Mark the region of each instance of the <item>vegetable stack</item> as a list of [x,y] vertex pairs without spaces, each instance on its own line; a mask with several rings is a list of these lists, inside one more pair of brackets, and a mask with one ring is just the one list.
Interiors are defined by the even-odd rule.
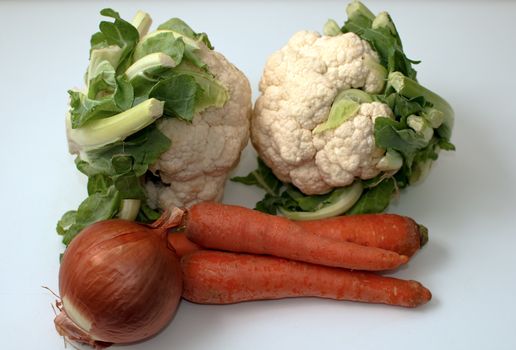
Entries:
[[126,343],[140,341],[156,334],[167,325],[177,309],[180,297],[199,304],[227,304],[247,301],[302,297],[312,297],[383,304],[413,308],[429,302],[432,296],[430,291],[418,281],[400,279],[381,275],[382,271],[393,269],[407,263],[426,241],[426,231],[410,218],[391,214],[369,214],[301,223],[242,207],[204,201],[193,206],[185,213],[178,208],[165,212],[153,225],[144,225],[131,221],[118,219],[101,221],[87,227],[73,240],[63,256],[59,277],[60,299],[57,303],[60,313],[54,320],[57,331],[68,340],[89,344],[99,349],[114,343]]
[[268,193],[256,208],[266,213],[238,206],[217,203],[228,171],[235,165],[249,135],[250,89],[246,78],[213,49],[205,33],[195,33],[186,23],[174,17],[149,34],[150,16],[140,11],[130,24],[108,8],[100,13],[115,20],[101,22],[100,31],[92,36],[85,91],[71,90],[67,129],[70,151],[77,155],[76,167],[88,177],[88,196],[75,211],[66,212],[56,227],[68,247],[62,257],[59,278],[58,314],[54,320],[57,331],[67,339],[102,349],[107,346],[142,341],[159,333],[172,319],[182,298],[200,304],[226,304],[254,300],[300,297],[315,297],[410,307],[420,306],[432,300],[431,292],[419,282],[381,275],[408,263],[428,240],[428,230],[408,217],[392,214],[366,214],[385,210],[395,190],[422,180],[441,149],[452,149],[453,110],[443,99],[418,83],[412,61],[405,56],[397,31],[387,12],[375,16],[357,0],[348,6],[348,21],[341,28],[331,19],[324,28],[325,36],[310,32],[299,32],[267,64],[260,86],[262,93],[256,104],[251,130],[253,143],[260,155],[258,170],[233,180],[262,187]]
[[454,146],[450,141],[454,118],[453,110],[445,100],[419,83],[413,65],[419,63],[406,57],[397,29],[388,13],[382,12],[376,16],[359,1],[354,1],[347,6],[348,19],[342,27],[330,19],[324,27],[324,35],[308,31],[297,32],[282,49],[271,55],[265,67],[260,84],[261,94],[256,103],[251,129],[251,139],[259,155],[258,169],[243,177],[237,177],[232,180],[249,185],[257,185],[266,191],[265,198],[256,204],[256,209],[270,213],[280,213],[296,220],[308,220],[345,214],[371,213],[385,210],[397,191],[424,179],[441,150],[453,150]]

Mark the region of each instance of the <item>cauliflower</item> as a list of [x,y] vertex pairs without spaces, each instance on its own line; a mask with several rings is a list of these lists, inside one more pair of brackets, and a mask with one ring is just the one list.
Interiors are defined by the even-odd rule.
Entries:
[[65,213],[56,227],[66,245],[85,227],[97,221],[118,218],[149,223],[159,218],[162,210],[178,207],[188,207],[200,201],[221,199],[228,173],[237,164],[241,152],[248,142],[250,119],[252,109],[250,85],[246,77],[221,54],[215,51],[205,33],[197,33],[179,18],[173,18],[159,25],[156,30],[149,32],[152,20],[148,14],[139,11],[131,22],[126,21],[113,9],[102,9],[101,15],[111,18],[111,22],[103,21],[90,41],[89,63],[85,76],[85,88],[69,90],[70,102],[66,120],[66,126],[69,151],[76,156],[77,169],[88,176],[88,196],[77,209]]
[[379,59],[368,43],[352,32],[335,36],[321,36],[314,32],[303,31],[295,34],[284,48],[272,55],[265,67],[260,86],[261,95],[256,102],[254,117],[252,121],[252,141],[260,156],[282,181],[292,183],[306,194],[319,194],[328,192],[333,188],[351,184],[356,177],[368,180],[381,172],[376,165],[385,152],[374,145],[374,121],[377,116],[392,116],[392,112],[387,105],[377,102],[362,104],[357,114],[335,129],[315,134],[314,129],[326,120],[336,96],[340,91],[352,88],[361,88],[368,93],[377,93],[384,87],[385,71],[378,69]]
[[271,55],[265,66],[259,87],[261,94],[256,102],[251,123],[251,140],[259,156],[258,169],[243,177],[235,177],[234,181],[261,187],[267,192],[264,198],[255,208],[273,214],[279,212],[295,220],[315,219],[347,213],[381,212],[387,207],[393,195],[400,189],[424,179],[433,161],[437,159],[440,150],[454,150],[450,140],[453,123],[453,110],[445,100],[419,83],[412,65],[417,62],[406,58],[397,29],[386,11],[375,15],[359,1],[352,1],[347,8],[348,19],[342,27],[330,19],[324,27],[324,36],[308,30],[295,33],[283,48]]
[[374,120],[379,116],[393,117],[392,111],[387,105],[377,102],[361,104],[358,113],[350,120],[333,130],[314,135],[313,143],[317,150],[315,157],[315,165],[318,169],[323,182],[330,187],[341,187],[349,185],[358,177],[362,179],[370,179],[379,174],[381,170],[376,167],[386,151],[377,147],[374,138]]
[[246,77],[220,53],[210,50],[202,44],[199,54],[202,61],[206,64],[208,69],[222,85],[228,89],[229,98],[222,108],[211,107],[196,115],[190,123],[177,119],[162,119],[158,124],[158,128],[168,137],[172,140],[172,145],[150,168],[153,173],[160,177],[161,181],[147,181],[145,187],[149,197],[149,203],[154,207],[167,208],[189,206],[201,201],[216,200],[221,199],[229,171],[237,164],[242,150],[247,145],[249,136],[249,120],[252,108],[250,86]]

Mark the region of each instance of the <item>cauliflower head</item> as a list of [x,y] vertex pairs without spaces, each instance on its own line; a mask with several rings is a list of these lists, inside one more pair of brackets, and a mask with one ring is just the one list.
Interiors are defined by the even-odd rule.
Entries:
[[247,175],[233,178],[236,182],[261,187],[265,192],[263,199],[256,203],[256,209],[271,214],[280,214],[295,220],[314,220],[338,215],[383,212],[400,189],[424,180],[441,150],[455,150],[450,140],[454,121],[454,112],[449,103],[437,94],[419,83],[413,64],[419,62],[406,57],[396,26],[387,12],[381,12],[376,15],[358,0],[354,0],[346,7],[347,19],[342,26],[332,19],[328,20],[323,28],[324,35],[309,31],[302,31],[295,34],[282,49],[271,55],[265,67],[259,88],[261,93],[256,103],[251,124],[251,140],[258,153],[258,167]]
[[327,121],[333,103],[339,92],[349,89],[359,89],[372,94],[380,92],[385,86],[385,70],[380,67],[378,55],[365,40],[351,32],[334,36],[322,36],[316,32],[302,31],[295,34],[282,49],[272,55],[266,64],[260,84],[261,95],[256,102],[251,131],[252,142],[259,155],[281,181],[293,184],[303,192],[310,195],[326,193],[334,188],[350,185],[356,178],[365,179],[373,178],[382,171],[376,166],[386,151],[375,145],[374,130],[374,120],[379,116],[393,118],[393,113],[386,104],[378,102],[362,103],[352,117],[335,128],[317,132],[316,128]]
[[221,199],[228,173],[236,164],[249,139],[250,116],[252,109],[250,85],[245,75],[213,48],[206,33],[198,33],[180,18],[174,17],[158,25],[156,30],[149,31],[153,20],[149,14],[139,10],[131,21],[126,21],[114,9],[104,9],[99,13],[106,18],[92,36],[84,89],[69,89],[70,100],[65,120],[69,151],[75,155],[75,164],[78,170],[88,177],[87,196],[76,209],[66,212],[56,226],[66,245],[85,227],[95,222],[115,218],[150,223],[160,218],[162,210],[190,206],[201,201]]
[[228,174],[238,162],[241,152],[248,142],[250,118],[252,108],[250,84],[245,75],[232,64],[221,54],[202,45],[198,53],[200,58],[207,66],[208,71],[228,90],[229,98],[222,108],[211,107],[195,115],[191,123],[175,118],[158,120],[158,127],[172,142],[170,146],[149,169],[160,179],[147,180],[145,186],[148,196],[148,203],[153,207],[165,208],[180,207],[189,207],[198,202],[221,199]]

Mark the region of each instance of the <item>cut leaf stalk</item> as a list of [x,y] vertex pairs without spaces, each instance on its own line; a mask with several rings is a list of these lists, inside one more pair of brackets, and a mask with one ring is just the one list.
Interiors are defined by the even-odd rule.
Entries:
[[336,190],[341,192],[335,202],[313,212],[304,212],[292,211],[282,207],[278,208],[282,215],[292,220],[316,220],[340,215],[344,213],[352,207],[357,202],[361,195],[363,190],[363,185],[358,181],[347,187]]
[[391,72],[388,77],[388,85],[394,89],[398,93],[408,98],[415,98],[421,96],[425,98],[428,102],[432,103],[433,107],[439,110],[443,113],[444,122],[443,123],[447,130],[443,136],[448,139],[451,137],[451,132],[454,122],[454,112],[449,103],[437,94],[421,85],[414,80],[407,77],[400,72]]
[[163,114],[164,102],[151,98],[134,107],[112,117],[92,121],[80,128],[72,129],[71,126],[70,116],[67,117],[67,130],[70,142],[74,145],[69,148],[78,150],[82,152],[99,148],[108,144],[123,140],[127,137],[151,124]]

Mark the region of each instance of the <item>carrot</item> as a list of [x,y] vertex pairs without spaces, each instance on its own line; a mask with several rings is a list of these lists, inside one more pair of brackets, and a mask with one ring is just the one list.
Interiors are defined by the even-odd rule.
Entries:
[[317,264],[353,269],[377,271],[396,268],[408,261],[408,257],[394,252],[374,247],[366,247],[353,243],[321,237],[307,231],[295,223],[285,218],[263,213],[242,207],[221,204],[210,202],[205,202],[195,205],[189,209],[185,224],[185,232],[188,238],[203,247],[228,251],[270,255]]
[[202,304],[227,304],[253,300],[276,299],[296,297],[317,297],[330,299],[355,301],[413,307],[424,304],[431,299],[431,292],[418,282],[386,277],[369,272],[362,272],[310,264],[275,257],[202,250],[183,257],[181,261],[184,287],[182,296],[189,301]]
[[180,258],[185,255],[189,254],[195,251],[202,249],[202,247],[195,243],[189,240],[184,233],[178,232],[170,233],[167,237],[169,245],[174,248],[178,257]]
[[[296,223],[305,229],[319,236],[356,243],[362,245],[375,247],[393,251],[410,257],[422,246],[428,241],[428,230],[424,226],[417,223],[411,218],[395,214],[361,214],[357,215],[350,215],[318,220],[302,221],[296,221]],[[201,247],[187,238],[184,233],[176,232],[168,236],[170,244],[175,248],[180,257],[194,251],[201,249]]]
[[406,256],[411,256],[423,245],[428,241],[428,230],[423,226],[418,224],[412,219],[407,217],[394,214],[363,214],[359,215],[350,215],[318,220],[296,222],[303,228],[317,235],[338,240],[342,240],[356,243],[362,245],[371,246],[393,251]]

